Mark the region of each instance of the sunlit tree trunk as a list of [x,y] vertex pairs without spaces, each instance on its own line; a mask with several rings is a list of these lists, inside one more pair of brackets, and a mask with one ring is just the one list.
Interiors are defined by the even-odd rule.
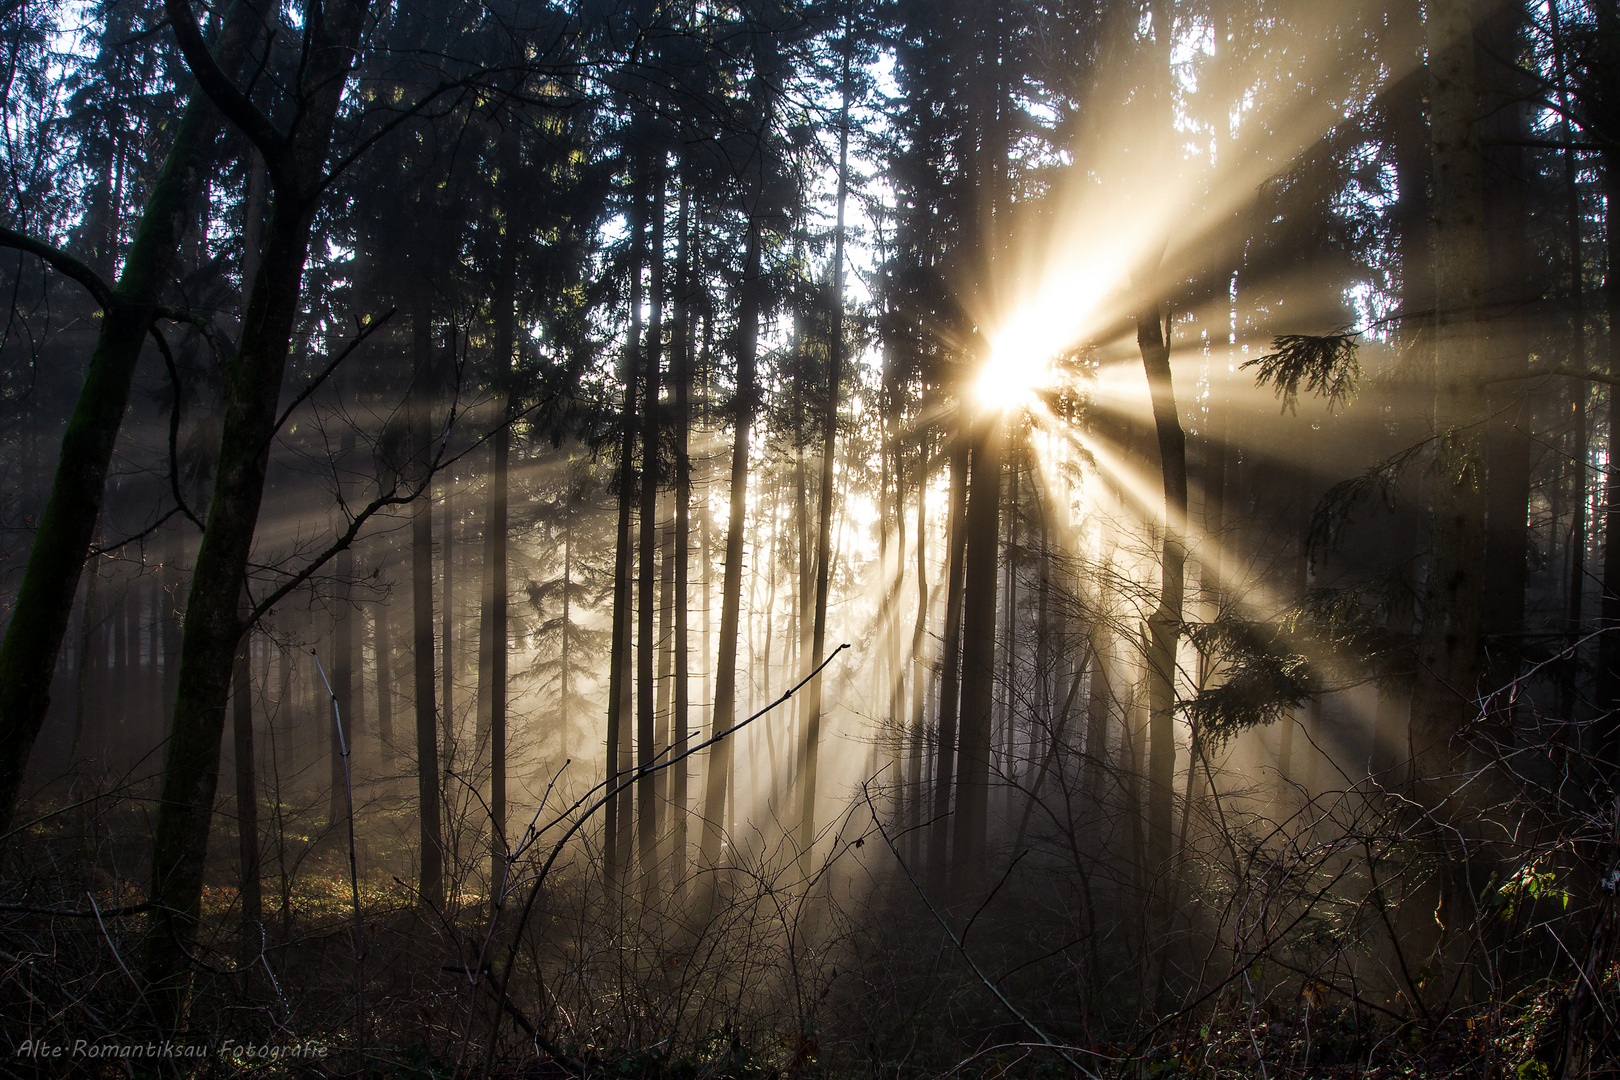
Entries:
[[[642,249],[650,264],[649,298],[650,314],[646,340],[641,352],[643,363],[642,465],[640,494],[637,654],[637,767],[644,770],[651,766],[656,753],[655,724],[656,611],[659,462],[659,423],[660,369],[662,361],[664,260],[664,170],[661,164],[642,167],[642,199],[651,205],[650,250]],[[637,781],[638,844],[643,895],[651,897],[656,891],[658,812],[655,775],[644,771]],[[647,232],[640,222],[646,211],[637,202],[638,235]]]
[[[1432,314],[1434,307],[1429,202],[1430,159],[1423,102],[1425,71],[1421,68],[1406,76],[1390,93],[1392,144],[1398,194],[1392,213],[1400,275],[1401,345],[1418,353],[1416,366],[1425,387],[1432,374]],[[1411,658],[1403,656],[1404,663],[1379,683],[1374,723],[1374,747],[1370,766],[1372,774],[1388,787],[1400,781],[1410,756],[1408,725],[1411,706]],[[1398,514],[1388,535],[1388,564],[1399,568],[1404,579],[1418,544],[1417,525],[1411,512]],[[1422,31],[1416,4],[1402,4],[1393,9],[1392,36],[1399,45],[1414,52],[1419,48]],[[1396,431],[1395,449],[1415,441],[1428,419],[1420,411],[1396,407],[1386,423]],[[1415,628],[1414,606],[1403,598],[1392,598],[1386,617],[1386,627],[1390,633],[1408,641]]]
[[[635,456],[638,409],[637,389],[642,371],[642,276],[646,228],[645,207],[639,182],[632,194],[631,216],[630,329],[623,361],[625,387],[620,438],[617,543],[614,586],[606,756],[607,780],[615,786],[632,768],[632,600],[632,546],[631,514],[636,489]],[[604,871],[611,888],[617,881],[631,858],[632,824],[631,793],[626,790],[610,801],[606,811]]]
[[[492,307],[492,333],[490,379],[497,402],[497,428],[491,435],[485,516],[484,587],[479,674],[479,705],[488,712],[480,716],[478,726],[488,732],[491,770],[490,807],[492,822],[492,886],[502,881],[506,851],[507,801],[507,680],[509,656],[508,629],[508,567],[507,550],[511,403],[510,384],[516,328],[515,296],[518,246],[521,240],[513,221],[506,221],[506,233],[501,237]],[[568,585],[565,554],[562,692],[562,708],[565,749],[568,686],[567,623]],[[565,500],[570,498],[565,480]]]
[[963,628],[959,752],[951,866],[953,890],[959,893],[969,890],[982,874],[988,823],[988,802],[995,681],[997,582],[999,564],[1002,461],[1005,435],[1000,414],[984,409],[969,428],[972,445],[965,527],[966,558],[962,610]]
[[[345,765],[341,747],[352,744],[355,727],[353,719],[354,677],[354,609],[350,599],[354,573],[352,548],[345,548],[334,560],[335,589],[333,617],[332,689],[335,705],[341,718],[341,734],[337,723],[328,724],[329,738],[330,791],[327,821],[335,827],[346,818],[348,802],[345,792]],[[355,450],[353,428],[347,428],[340,437],[339,470]]]
[[[1485,398],[1481,384],[1484,372],[1479,319],[1486,255],[1483,230],[1482,162],[1475,87],[1473,22],[1477,9],[1472,0],[1437,0],[1428,7],[1430,129],[1434,195],[1436,343],[1434,426],[1436,433],[1428,562],[1418,643],[1419,666],[1409,731],[1417,776],[1438,782],[1461,762],[1455,736],[1470,713],[1479,681],[1485,542]],[[1429,795],[1444,798],[1443,784]]]
[[[1620,767],[1620,464],[1615,455],[1620,446],[1620,385],[1611,385],[1608,394],[1608,454],[1604,482],[1604,556],[1602,572],[1603,587],[1599,613],[1602,632],[1598,646],[1597,681],[1594,704],[1599,715],[1609,717],[1600,736],[1600,753],[1611,774]],[[1620,378],[1620,334],[1613,329],[1620,326],[1620,234],[1620,152],[1608,151],[1604,155],[1605,229],[1609,271],[1604,292],[1609,327],[1608,374]],[[1605,12],[1606,25],[1611,34],[1620,29],[1620,20],[1610,8]]]
[[1086,736],[1084,746],[1083,789],[1093,806],[1101,803],[1103,792],[1103,778],[1108,770],[1108,721],[1116,698],[1110,683],[1112,636],[1104,626],[1099,625],[1093,629],[1090,641]]
[[[390,772],[394,763],[393,695],[394,691],[392,679],[393,641],[387,603],[378,603],[373,606],[373,646],[375,661],[375,677],[377,718],[376,733],[379,744],[381,762]],[[386,562],[379,566],[386,568]]]
[[[816,558],[815,606],[810,651],[803,661],[806,673],[820,662],[826,647],[826,625],[832,552],[832,520],[837,428],[845,346],[844,307],[844,268],[845,220],[848,186],[849,111],[852,88],[850,83],[852,32],[846,15],[841,81],[842,95],[839,125],[839,168],[837,188],[832,295],[828,323],[829,368],[823,419]],[[802,868],[808,868],[815,837],[815,804],[817,796],[819,751],[823,703],[823,679],[817,678],[807,688],[801,779],[802,803],[798,842]]]
[[[455,479],[447,469],[441,473],[442,515],[440,546],[441,559],[440,664],[441,675],[439,712],[441,747],[441,761],[446,769],[454,768],[456,744],[455,715],[454,617],[454,563],[456,543],[455,512]],[[446,363],[453,363],[455,354],[453,330],[452,339],[446,346]]]
[[909,759],[906,774],[908,782],[906,827],[911,841],[911,856],[913,863],[919,859],[922,839],[920,827],[923,803],[928,787],[923,772],[926,764],[925,731],[929,677],[929,666],[926,651],[926,635],[929,616],[929,591],[927,582],[926,543],[928,470],[927,465],[927,441],[920,450],[916,495],[917,507],[915,527],[915,574],[917,585],[916,612],[911,643],[912,669],[912,699],[908,727]]
[[[1486,518],[1485,563],[1492,571],[1486,576],[1481,625],[1491,640],[1489,687],[1501,687],[1517,676],[1522,652],[1518,638],[1524,622],[1529,545],[1528,523],[1531,475],[1530,402],[1521,376],[1529,369],[1529,343],[1525,311],[1539,295],[1539,285],[1534,285],[1528,246],[1529,195],[1527,150],[1521,145],[1529,136],[1526,101],[1534,92],[1498,66],[1490,83],[1505,83],[1507,95],[1486,93],[1481,101],[1486,147],[1484,206],[1489,278],[1487,288],[1491,309],[1487,364],[1493,381],[1488,403],[1490,419],[1486,439],[1488,502]],[[1485,21],[1478,55],[1480,62],[1505,64],[1518,57],[1526,14],[1523,4],[1503,4]],[[1513,695],[1500,695],[1492,724],[1498,740],[1512,740]]]
[[1185,546],[1181,531],[1186,526],[1188,501],[1185,435],[1180,420],[1171,379],[1170,352],[1158,306],[1150,304],[1137,318],[1137,337],[1149,385],[1164,489],[1165,515],[1160,554],[1161,579],[1158,605],[1148,621],[1146,659],[1149,718],[1147,872],[1156,874],[1171,854],[1175,746],[1176,660],[1183,614]]
[[[760,222],[756,211],[749,212],[742,281],[740,287],[737,341],[737,387],[735,423],[730,474],[728,527],[726,537],[722,589],[722,599],[711,735],[725,731],[735,723],[742,570],[748,476],[749,440],[756,393],[756,366],[762,285],[760,277]],[[718,740],[708,751],[701,852],[704,865],[711,867],[721,864],[734,741],[729,737]]]
[[415,377],[408,407],[415,479],[425,487],[411,510],[411,549],[414,699],[418,789],[419,842],[418,891],[420,903],[437,910],[444,900],[442,832],[440,816],[439,737],[436,713],[433,608],[433,542],[429,471],[432,461],[432,404],[438,383],[433,354],[431,306],[427,298],[425,283],[418,283],[412,314],[413,357]]
[[960,698],[962,603],[965,574],[967,485],[968,481],[969,445],[967,430],[958,430],[952,440],[949,457],[950,480],[946,530],[947,560],[948,564],[942,644],[937,733],[938,747],[933,788],[933,823],[930,829],[928,863],[931,889],[938,894],[946,885],[948,867],[948,845],[950,834],[950,809],[956,774],[956,751]]
[[[689,452],[692,402],[693,352],[691,313],[693,282],[690,211],[690,182],[683,164],[679,180],[677,275],[673,334],[675,441],[673,708],[671,719],[671,745],[673,757],[684,753],[688,746],[690,696],[689,590],[692,478]],[[689,768],[684,760],[672,769],[671,790],[673,877],[677,890],[684,888],[688,846]]]

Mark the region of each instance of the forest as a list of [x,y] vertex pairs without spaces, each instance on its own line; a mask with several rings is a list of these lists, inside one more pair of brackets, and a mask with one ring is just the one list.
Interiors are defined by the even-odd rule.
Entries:
[[1570,1078],[1620,1075],[1620,461],[1620,2],[1599,0],[0,0],[0,1076],[488,1078]]

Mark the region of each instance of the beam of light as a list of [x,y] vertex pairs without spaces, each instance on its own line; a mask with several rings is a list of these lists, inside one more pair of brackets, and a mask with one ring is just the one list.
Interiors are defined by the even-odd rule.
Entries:
[[989,355],[981,367],[973,385],[973,396],[979,404],[998,414],[1029,407],[1038,391],[1048,386],[1051,378],[1051,358],[1055,351],[1051,343],[1034,331],[1036,327],[1016,323],[1010,330],[993,341]]

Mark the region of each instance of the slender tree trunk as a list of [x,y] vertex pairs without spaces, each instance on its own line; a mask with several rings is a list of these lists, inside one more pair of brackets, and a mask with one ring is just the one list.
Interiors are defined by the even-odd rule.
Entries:
[[572,494],[570,494],[565,512],[562,621],[559,696],[560,755],[565,761],[571,757],[571,707],[573,695],[572,678],[572,640],[573,636],[572,605],[574,537]]
[[[354,610],[351,600],[353,575],[353,549],[346,548],[335,558],[336,595],[334,599],[334,642],[332,660],[332,690],[342,729],[340,736],[338,724],[329,725],[330,793],[327,821],[335,827],[346,819],[348,802],[346,795],[346,770],[342,747],[352,745],[354,732],[352,707],[354,694]],[[345,431],[340,441],[339,462],[345,462],[355,449],[352,429]]]
[[393,695],[394,691],[392,679],[393,641],[387,603],[378,603],[373,606],[374,629],[373,646],[374,647],[377,709],[377,738],[380,745],[382,760],[390,769],[394,762]]
[[1149,383],[1165,496],[1165,520],[1161,550],[1161,578],[1159,603],[1148,623],[1147,675],[1149,706],[1148,797],[1148,871],[1156,874],[1171,856],[1175,743],[1174,725],[1176,662],[1183,611],[1185,549],[1183,536],[1188,508],[1185,435],[1180,422],[1171,379],[1170,352],[1158,306],[1148,306],[1138,318],[1138,341]]
[[[0,648],[0,837],[10,832],[27,758],[47,714],[51,679],[104,498],[106,476],[142,348],[155,324],[158,303],[171,284],[182,234],[207,181],[219,116],[202,92],[192,92],[136,230],[115,289],[101,300],[103,311],[96,341],[74,410],[67,423],[50,492],[38,524]],[[232,4],[214,52],[221,70],[233,73],[240,67],[256,20],[246,3]],[[56,268],[74,276],[71,257],[7,229],[0,229],[0,245],[40,254]]]
[[[631,769],[632,643],[631,606],[633,600],[631,511],[636,491],[635,457],[638,383],[641,371],[643,286],[641,278],[645,243],[645,211],[638,185],[631,210],[633,259],[630,274],[630,332],[624,359],[625,394],[621,421],[619,495],[615,569],[606,756],[608,780],[612,787]],[[611,887],[615,886],[631,856],[631,796],[627,790],[610,800],[605,818],[604,873]]]
[[[442,680],[439,688],[441,699],[439,710],[441,734],[441,761],[446,769],[453,769],[456,744],[454,703],[455,673],[454,658],[454,562],[456,532],[454,505],[455,481],[447,469],[441,474],[443,512],[440,545],[442,568],[441,574],[440,649]],[[447,360],[455,355],[453,341],[447,349]]]
[[420,903],[437,910],[444,902],[442,830],[440,815],[440,783],[439,736],[436,712],[433,610],[433,552],[431,482],[428,471],[432,466],[432,404],[437,382],[433,353],[431,309],[423,287],[412,312],[415,377],[409,408],[415,477],[425,487],[412,509],[411,533],[414,695],[419,809],[419,849],[418,890]]
[[[644,371],[639,556],[637,670],[637,766],[644,771],[652,765],[656,752],[656,709],[655,670],[657,654],[655,628],[657,573],[659,424],[658,419],[663,327],[664,170],[661,165],[643,169],[645,191],[641,197],[651,202],[651,248],[640,257],[650,260],[650,321],[642,354]],[[651,898],[657,891],[657,853],[658,815],[656,775],[645,771],[637,781],[638,844],[643,895]],[[647,212],[638,208],[638,216]]]
[[1083,789],[1093,806],[1101,805],[1103,778],[1108,768],[1108,721],[1115,697],[1110,682],[1112,635],[1099,625],[1093,631],[1090,646],[1090,670],[1087,709],[1087,725],[1084,749],[1084,780]]
[[923,772],[925,765],[925,729],[929,672],[925,651],[929,606],[926,556],[927,492],[928,482],[926,442],[921,451],[916,489],[917,509],[916,519],[915,570],[917,585],[917,607],[912,638],[912,699],[908,734],[910,760],[907,771],[910,789],[906,801],[908,812],[905,825],[912,839],[912,857],[915,862],[920,854],[922,801],[928,788]]
[[[508,586],[507,552],[511,402],[510,383],[516,324],[515,294],[518,235],[502,236],[493,307],[491,379],[499,404],[499,425],[491,438],[485,526],[485,576],[483,632],[479,700],[488,711],[480,726],[488,729],[491,761],[492,883],[497,885],[504,879],[507,850],[507,758]],[[566,724],[568,660],[567,649],[568,592],[565,551],[563,682],[563,710]]]
[[79,632],[73,737],[70,752],[70,759],[77,767],[82,749],[85,724],[88,712],[93,683],[101,664],[92,653],[94,649],[97,656],[105,655],[105,640],[97,640],[96,632],[104,621],[98,599],[99,569],[92,564],[86,583]]
[[[1608,387],[1608,426],[1609,450],[1604,478],[1604,555],[1599,616],[1603,635],[1599,638],[1597,676],[1594,704],[1598,714],[1609,718],[1600,735],[1600,755],[1611,774],[1620,767],[1620,463],[1615,456],[1620,437],[1620,387]],[[1605,194],[1605,228],[1609,273],[1604,289],[1610,329],[1608,367],[1610,375],[1620,376],[1620,317],[1620,248],[1620,153],[1606,152],[1603,179]],[[1611,34],[1615,28],[1612,12],[1608,24]]]
[[[853,41],[846,16],[842,69],[842,98],[839,125],[839,158],[832,294],[828,322],[829,363],[821,448],[821,481],[819,495],[814,616],[810,654],[802,660],[807,674],[818,664],[826,648],[826,625],[832,551],[831,532],[836,455],[836,437],[845,343],[844,320],[844,267],[845,219],[848,190],[848,161],[851,52]],[[808,871],[815,838],[815,804],[817,796],[819,748],[823,706],[823,683],[819,677],[807,687],[806,723],[803,735],[802,801],[798,843],[802,870]]]
[[963,607],[964,634],[962,651],[959,756],[952,864],[953,891],[965,894],[982,875],[988,826],[988,793],[994,700],[998,566],[999,562],[1002,458],[1005,439],[1001,415],[987,410],[974,423],[967,513],[965,522],[966,556]]
[[[1484,203],[1490,310],[1487,365],[1495,381],[1486,406],[1491,419],[1486,434],[1488,486],[1484,564],[1489,568],[1482,605],[1482,628],[1491,637],[1489,688],[1506,686],[1519,672],[1528,570],[1531,439],[1529,428],[1530,404],[1521,375],[1529,370],[1528,305],[1534,300],[1527,229],[1529,188],[1527,152],[1521,144],[1530,134],[1526,102],[1535,91],[1499,67],[1487,85],[1504,82],[1513,100],[1492,100],[1506,95],[1485,94],[1479,112],[1487,117],[1483,136],[1491,145],[1486,148]],[[1518,55],[1527,11],[1522,5],[1502,5],[1484,21],[1479,61],[1509,63]],[[1498,695],[1493,724],[1497,740],[1511,740],[1513,721],[1512,695]]]
[[[679,199],[676,302],[673,335],[675,378],[675,444],[673,708],[671,719],[672,756],[679,757],[688,747],[690,692],[690,670],[688,582],[690,554],[692,476],[689,452],[693,366],[693,348],[690,312],[692,289],[689,180],[683,167],[679,180]],[[671,791],[673,878],[677,890],[685,888],[688,841],[689,769],[684,761],[672,768]]]
[[[1434,429],[1437,433],[1428,564],[1418,642],[1419,668],[1409,729],[1417,775],[1432,782],[1452,773],[1462,760],[1455,737],[1470,712],[1479,680],[1485,544],[1485,400],[1480,381],[1484,370],[1478,323],[1486,258],[1483,229],[1482,163],[1475,86],[1472,0],[1435,0],[1428,8],[1431,138],[1434,184],[1436,340],[1437,344]],[[1444,798],[1444,791],[1436,788],[1429,797]]]
[[[760,222],[756,211],[749,214],[743,272],[739,298],[736,413],[730,475],[729,516],[724,559],[721,615],[711,737],[729,729],[736,722],[737,668],[749,450],[749,440],[756,393],[756,360],[762,299]],[[733,740],[727,736],[714,743],[708,752],[701,856],[706,867],[718,867],[722,862],[728,790],[732,765]]]
[[182,556],[182,543],[181,530],[189,526],[188,522],[177,519],[166,532],[160,600],[160,620],[163,651],[163,675],[160,701],[161,715],[166,717],[172,714],[178,679],[180,644],[182,629],[180,616],[184,601],[184,582],[179,564]]
[[233,706],[233,747],[235,763],[235,795],[237,814],[239,868],[240,881],[241,955],[247,961],[257,956],[261,942],[262,907],[250,663],[252,637],[244,634],[234,668],[232,696]]
[[950,809],[956,774],[956,750],[960,701],[962,609],[966,562],[966,519],[969,454],[969,438],[966,430],[958,430],[951,445],[949,461],[950,481],[946,531],[948,565],[941,661],[942,670],[938,700],[937,753],[933,792],[933,824],[930,830],[928,864],[932,890],[937,894],[945,888],[948,870],[947,851],[950,832]]
[[[1418,356],[1415,366],[1427,386],[1432,373],[1432,316],[1434,301],[1428,188],[1431,166],[1424,109],[1425,71],[1420,67],[1391,91],[1391,124],[1398,196],[1392,211],[1400,268],[1401,345]],[[1403,650],[1401,662],[1379,682],[1374,727],[1373,775],[1389,787],[1400,781],[1410,756],[1409,726],[1413,664],[1409,651]],[[1400,567],[1404,578],[1419,546],[1417,521],[1411,513],[1400,513],[1389,532],[1387,565]],[[1393,36],[1414,51],[1420,46],[1422,33],[1417,5],[1402,4],[1393,11]],[[1414,441],[1419,431],[1427,430],[1427,419],[1421,411],[1397,405],[1385,423],[1400,436],[1396,446]],[[1414,604],[1400,600],[1391,604],[1385,628],[1399,639],[1410,642],[1415,626]],[[1408,582],[1405,591],[1416,592],[1415,583]]]

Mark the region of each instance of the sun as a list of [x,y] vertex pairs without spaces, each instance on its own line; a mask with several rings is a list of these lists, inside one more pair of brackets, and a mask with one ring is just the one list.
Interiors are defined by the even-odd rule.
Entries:
[[973,384],[973,396],[980,405],[998,412],[1008,412],[1026,407],[1034,401],[1037,392],[1049,384],[1051,376],[1050,351],[1028,334],[1008,334],[997,337]]

